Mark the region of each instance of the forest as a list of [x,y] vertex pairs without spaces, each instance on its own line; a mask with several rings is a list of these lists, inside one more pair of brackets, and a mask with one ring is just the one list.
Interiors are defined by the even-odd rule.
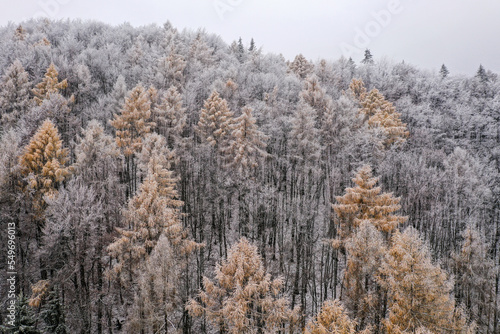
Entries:
[[451,73],[444,63],[437,73],[366,51],[361,63],[347,58],[310,60],[300,54],[293,59],[262,51],[255,40],[227,42],[203,30],[178,30],[170,24],[135,27],[125,23],[117,27],[94,21],[36,19],[0,27],[0,303],[0,330],[6,333],[186,333],[306,333],[311,334],[500,333],[500,77],[480,64],[474,76]]

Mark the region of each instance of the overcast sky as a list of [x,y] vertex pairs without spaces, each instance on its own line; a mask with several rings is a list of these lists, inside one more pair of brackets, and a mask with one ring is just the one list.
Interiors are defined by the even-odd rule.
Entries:
[[288,59],[293,59],[300,52],[313,61],[322,58],[337,60],[341,55],[350,56],[357,62],[362,59],[364,49],[369,48],[376,59],[385,56],[398,61],[404,60],[421,68],[437,70],[444,62],[452,73],[475,73],[480,64],[495,72],[500,74],[500,0],[306,0],[181,0],[177,1],[163,0],[31,0],[13,1],[1,0],[4,4],[0,14],[0,24],[5,25],[10,21],[17,23],[30,17],[44,16],[54,19],[74,18],[93,19],[116,25],[126,21],[135,26],[156,23],[160,25],[168,20],[179,29],[187,28],[192,29],[205,28],[207,32],[218,34],[228,43],[241,37],[246,45],[253,36],[257,45],[266,52],[281,53]]

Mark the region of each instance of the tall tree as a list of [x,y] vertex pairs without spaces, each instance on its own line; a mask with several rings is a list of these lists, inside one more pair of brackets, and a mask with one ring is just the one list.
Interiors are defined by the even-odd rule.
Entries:
[[50,98],[51,94],[58,94],[62,90],[67,88],[68,85],[67,78],[60,82],[58,76],[59,74],[54,64],[51,63],[46,72],[43,80],[38,84],[35,87],[32,91],[35,96],[34,99],[37,105],[41,105],[44,100]]
[[5,128],[14,125],[22,114],[26,113],[31,104],[30,97],[31,82],[29,80],[29,74],[24,69],[20,61],[16,59],[6,70],[0,82],[0,101],[1,125]]
[[153,114],[158,133],[165,137],[170,148],[174,149],[182,146],[182,134],[186,124],[186,118],[185,109],[182,105],[182,95],[180,94],[175,86],[171,86],[162,96],[158,104],[153,110]]
[[372,176],[372,169],[368,164],[359,169],[356,175],[352,180],[356,185],[355,187],[346,189],[345,195],[336,197],[337,204],[332,204],[337,217],[338,231],[341,239],[348,239],[358,227],[363,220],[368,220],[380,231],[385,233],[386,235],[391,233],[396,229],[398,225],[406,221],[407,217],[397,215],[393,214],[400,209],[400,198],[394,198],[392,193],[381,193],[381,188],[375,186],[380,178]]
[[388,333],[398,333],[399,331],[414,332],[420,327],[424,327],[431,331],[439,333],[455,333],[464,328],[457,328],[457,324],[454,318],[454,303],[450,296],[452,285],[445,272],[440,266],[432,263],[429,250],[420,237],[418,231],[410,227],[401,233],[397,231],[393,236],[391,246],[380,269],[379,279],[381,284],[388,289],[388,302],[389,314],[384,323]]
[[116,143],[123,153],[126,161],[125,179],[128,189],[128,196],[132,196],[135,192],[137,185],[137,167],[135,161],[135,154],[141,150],[144,136],[152,130],[150,129],[156,125],[150,121],[151,113],[151,102],[150,95],[142,85],[138,85],[129,93],[124,105],[120,111],[120,114],[115,114],[114,119],[109,122],[116,130]]
[[293,329],[295,319],[297,315],[297,310],[290,310],[286,299],[279,296],[283,283],[281,279],[271,280],[270,275],[266,273],[256,246],[250,244],[246,238],[242,238],[230,248],[227,260],[223,260],[221,264],[215,268],[215,282],[205,277],[203,281],[204,290],[199,293],[198,300],[191,300],[187,307],[191,315],[199,317],[205,315],[214,326],[218,326],[221,333],[263,333],[274,332],[288,328]]
[[224,145],[230,130],[230,126],[233,122],[233,114],[229,109],[226,101],[220,97],[217,91],[214,91],[204,103],[204,108],[201,109],[200,118],[197,127],[198,133],[202,139],[214,147],[220,149],[222,144]]
[[289,65],[290,70],[298,76],[299,78],[304,79],[312,72],[314,66],[301,54],[300,54],[295,57],[295,58],[293,62]]

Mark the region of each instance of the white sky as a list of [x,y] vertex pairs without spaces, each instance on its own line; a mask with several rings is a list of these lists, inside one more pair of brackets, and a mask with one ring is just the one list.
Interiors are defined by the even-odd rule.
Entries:
[[54,19],[76,18],[97,20],[116,25],[126,21],[136,26],[154,23],[161,25],[169,19],[176,28],[205,28],[207,32],[218,34],[228,43],[241,37],[246,45],[253,36],[258,47],[263,47],[264,52],[282,53],[287,59],[292,59],[300,52],[313,61],[322,58],[334,60],[342,55],[351,56],[358,63],[366,46],[376,58],[387,56],[397,61],[404,60],[421,68],[438,70],[444,62],[451,72],[473,74],[480,65],[500,74],[500,1],[496,0],[280,0],[67,0],[0,0],[3,4],[0,14],[0,25],[4,25],[11,21],[17,23],[25,19],[37,16],[44,16]]

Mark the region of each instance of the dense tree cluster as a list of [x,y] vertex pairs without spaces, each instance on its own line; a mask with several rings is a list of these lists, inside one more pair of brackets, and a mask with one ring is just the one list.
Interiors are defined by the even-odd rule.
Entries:
[[[4,232],[8,223],[16,224],[18,301],[14,329],[5,323],[7,308],[0,308],[0,329],[23,333],[395,333],[500,333],[500,79],[481,65],[475,77],[455,75],[443,65],[439,72],[424,71],[407,64],[375,59],[368,49],[361,64],[348,59],[310,61],[300,54],[291,61],[239,41],[228,45],[216,36],[200,31],[178,31],[170,23],[133,28],[128,24],[113,27],[97,22],[33,20],[0,28],[0,221]],[[5,306],[7,280],[0,281],[0,303]],[[0,254],[0,272],[6,273],[6,251]],[[0,244],[6,245],[7,233],[0,233]]]

